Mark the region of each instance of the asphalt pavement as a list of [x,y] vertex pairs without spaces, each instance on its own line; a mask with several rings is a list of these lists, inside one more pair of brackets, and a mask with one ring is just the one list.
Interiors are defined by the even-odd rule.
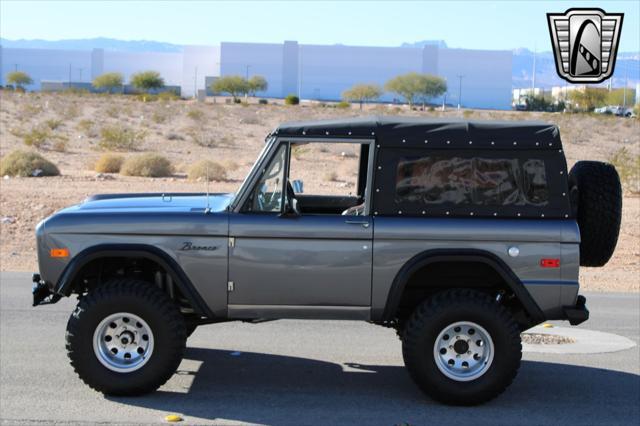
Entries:
[[[259,324],[229,323],[200,327],[189,340],[185,359],[172,379],[157,392],[141,397],[117,398],[103,396],[84,385],[75,375],[67,360],[64,347],[64,329],[76,300],[65,299],[54,305],[31,308],[30,273],[0,273],[0,420],[2,424],[91,424],[95,423],[146,424],[164,423],[166,414],[178,413],[186,424],[359,425],[454,425],[459,424],[490,425],[596,425],[637,424],[640,419],[640,352],[638,346],[623,351],[593,354],[565,354],[525,353],[519,374],[512,386],[500,397],[482,406],[461,408],[441,405],[423,396],[410,379],[403,366],[400,343],[394,331],[366,323],[345,321],[276,321]],[[636,294],[587,293],[591,319],[579,327],[624,336],[638,343],[640,339],[640,296]]]

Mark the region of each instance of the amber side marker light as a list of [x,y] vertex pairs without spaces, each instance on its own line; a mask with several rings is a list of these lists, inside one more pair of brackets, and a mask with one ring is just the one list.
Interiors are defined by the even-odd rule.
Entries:
[[64,258],[69,257],[69,250],[66,248],[52,248],[50,251],[50,256],[53,258]]

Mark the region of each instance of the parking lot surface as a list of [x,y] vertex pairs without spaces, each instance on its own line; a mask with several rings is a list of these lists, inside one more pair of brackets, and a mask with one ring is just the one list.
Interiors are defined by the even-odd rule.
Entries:
[[[143,397],[121,398],[105,397],[84,385],[75,375],[67,360],[64,348],[64,330],[75,299],[65,299],[54,305],[31,308],[30,274],[5,272],[0,275],[0,419],[3,424],[90,424],[94,423],[147,424],[163,423],[166,414],[177,413],[184,419],[183,424],[364,425],[443,425],[447,424],[540,425],[546,424],[583,425],[637,424],[640,417],[640,353],[638,347],[616,352],[591,354],[572,354],[525,353],[518,377],[506,393],[490,403],[476,407],[452,407],[441,405],[423,396],[410,379],[403,366],[400,343],[394,331],[365,323],[344,321],[277,321],[258,324],[230,323],[200,327],[189,340],[187,352],[177,374],[157,392]],[[636,342],[640,341],[640,298],[638,294],[616,294],[594,293],[586,295],[592,318],[579,327],[621,335]]]

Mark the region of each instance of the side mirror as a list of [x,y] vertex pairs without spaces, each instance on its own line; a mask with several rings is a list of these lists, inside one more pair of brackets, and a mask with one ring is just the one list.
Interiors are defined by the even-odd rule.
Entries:
[[297,201],[294,197],[293,199],[286,198],[284,202],[284,206],[283,211],[280,215],[280,217],[297,217],[301,215],[301,214],[297,205]]
[[292,187],[295,193],[298,194],[303,193],[304,191],[304,184],[302,180],[293,180],[292,183]]

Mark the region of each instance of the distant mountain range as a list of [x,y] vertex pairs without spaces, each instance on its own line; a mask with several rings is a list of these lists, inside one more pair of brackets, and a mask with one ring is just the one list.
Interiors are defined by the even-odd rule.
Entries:
[[154,52],[179,52],[183,50],[182,46],[174,44],[162,42],[143,40],[134,40],[130,41],[107,38],[75,39],[59,40],[50,41],[37,39],[29,40],[11,40],[0,38],[0,46],[8,48],[54,49],[73,50],[90,50],[94,48],[100,48],[108,50],[135,52],[153,51]]
[[[89,50],[95,48],[102,48],[108,50],[135,52],[153,51],[158,52],[180,52],[184,48],[180,45],[156,41],[140,40],[129,41],[106,38],[76,39],[51,41],[47,40],[11,40],[0,38],[0,46],[7,48],[29,48],[83,50]],[[615,87],[623,86],[626,78],[629,85],[635,86],[640,80],[640,53],[619,52],[614,74],[611,84]],[[513,57],[512,78],[514,88],[522,88],[531,87],[534,57],[534,52],[524,48],[513,49]],[[535,54],[536,68],[535,87],[544,87],[559,86],[567,84],[556,73],[554,60],[552,52],[539,52]],[[402,43],[401,47],[422,47],[426,45],[435,45],[445,49],[447,45],[444,40],[424,40],[410,43]]]

